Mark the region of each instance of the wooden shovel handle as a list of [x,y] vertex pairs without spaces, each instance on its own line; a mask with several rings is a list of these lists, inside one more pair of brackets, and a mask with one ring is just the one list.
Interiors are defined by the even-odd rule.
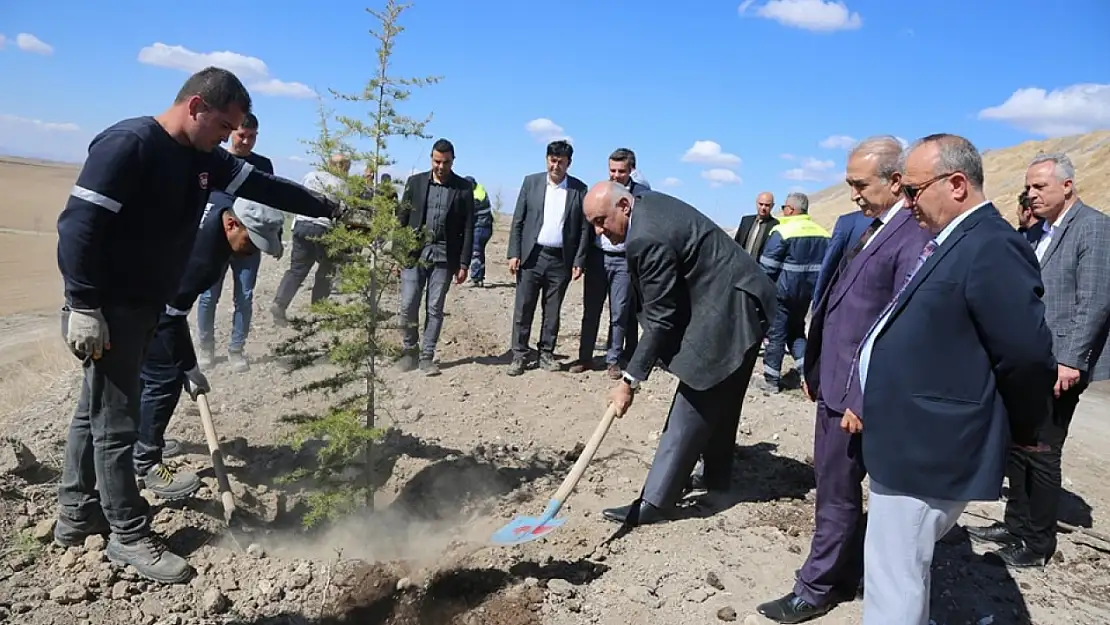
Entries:
[[217,435],[213,423],[210,408],[205,394],[201,393],[196,398],[206,439],[224,510],[225,519],[230,519],[236,507],[227,476]]
[[553,497],[553,501],[557,501],[560,506],[573,491],[591,461],[617,415],[617,410],[615,404],[610,404],[600,422],[595,429],[590,439],[570,472],[564,480],[562,484]]

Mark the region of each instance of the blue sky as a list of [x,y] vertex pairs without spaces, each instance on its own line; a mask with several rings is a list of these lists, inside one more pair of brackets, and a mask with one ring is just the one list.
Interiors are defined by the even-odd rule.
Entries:
[[[893,2],[888,0],[616,1],[601,3],[567,0],[556,5],[498,1],[418,0],[404,16],[393,69],[400,76],[440,74],[443,82],[418,91],[402,110],[410,115],[435,114],[429,132],[456,144],[456,171],[475,176],[511,208],[523,175],[542,169],[546,140],[569,134],[576,150],[571,173],[590,183],[606,177],[606,155],[619,146],[636,150],[641,170],[654,187],[680,196],[726,226],[753,210],[756,193],[771,189],[780,202],[792,188],[813,192],[842,180],[846,145],[869,134],[890,133],[908,139],[939,131],[964,134],[982,149],[1004,147],[1026,140],[1110,127],[1110,3],[1100,0],[1008,0]],[[257,151],[273,158],[279,174],[297,178],[307,171],[301,139],[315,134],[315,91],[358,90],[373,71],[375,41],[367,32],[375,23],[363,9],[376,1],[285,2],[195,0],[184,4],[125,0],[103,3],[45,1],[6,3],[0,10],[0,152],[80,161],[91,136],[121,118],[162,112],[191,70],[215,62],[236,71],[252,89],[261,130]],[[399,175],[427,168],[430,141],[396,141],[391,148]]]

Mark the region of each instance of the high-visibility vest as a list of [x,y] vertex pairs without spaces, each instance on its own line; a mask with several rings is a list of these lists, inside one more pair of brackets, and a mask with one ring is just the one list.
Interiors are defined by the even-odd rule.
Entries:
[[473,194],[474,200],[479,203],[486,199],[487,195],[486,191],[483,186],[479,183],[475,183]]

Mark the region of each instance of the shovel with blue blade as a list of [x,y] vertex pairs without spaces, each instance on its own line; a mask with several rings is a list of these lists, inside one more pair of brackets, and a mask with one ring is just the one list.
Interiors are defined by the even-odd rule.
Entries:
[[572,469],[551,499],[540,517],[519,516],[493,534],[492,543],[499,545],[513,545],[525,543],[541,538],[564,524],[566,519],[555,518],[566,500],[576,486],[592,459],[614,420],[618,416],[615,405],[610,405]]

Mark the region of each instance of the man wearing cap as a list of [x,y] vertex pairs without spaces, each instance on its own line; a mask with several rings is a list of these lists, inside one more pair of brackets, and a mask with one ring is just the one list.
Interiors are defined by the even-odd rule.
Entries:
[[136,475],[145,487],[163,499],[175,500],[190,496],[200,488],[199,478],[193,473],[176,474],[163,463],[164,434],[184,388],[195,401],[199,394],[210,391],[209,383],[199,367],[186,317],[199,296],[221,279],[231,259],[251,257],[261,251],[278,259],[282,254],[281,232],[284,214],[265,205],[238,197],[232,206],[221,207],[210,204],[203,215],[187,267],[176,294],[161,315],[153,337],[148,346],[141,372],[141,399],[139,437],[133,448]]

